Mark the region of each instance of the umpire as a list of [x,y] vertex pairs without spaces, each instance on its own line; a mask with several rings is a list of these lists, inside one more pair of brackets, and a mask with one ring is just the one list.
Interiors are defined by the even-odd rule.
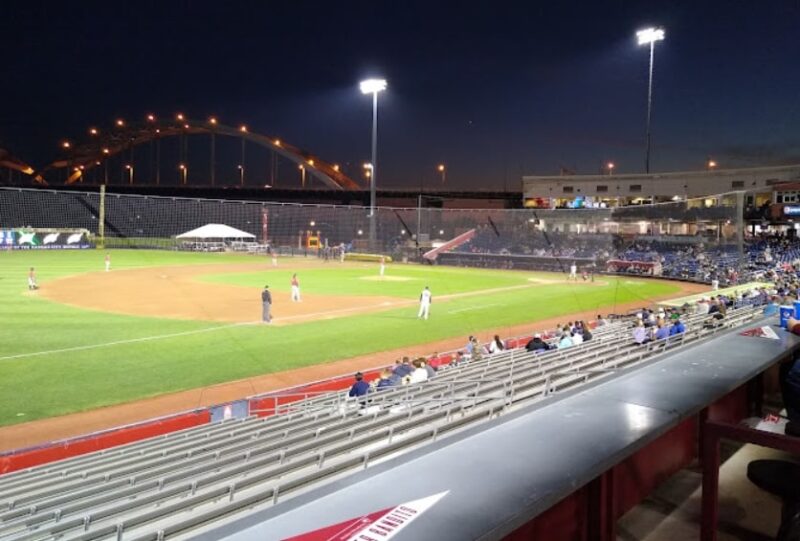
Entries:
[[264,323],[270,324],[272,319],[271,314],[271,307],[272,301],[271,294],[268,288],[270,286],[265,285],[261,295],[262,301],[262,319]]

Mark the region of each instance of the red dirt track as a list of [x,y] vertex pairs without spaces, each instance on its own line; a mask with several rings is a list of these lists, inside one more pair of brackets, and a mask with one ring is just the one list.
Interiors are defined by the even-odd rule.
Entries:
[[[61,279],[50,283],[45,294],[56,301],[77,306],[110,312],[163,317],[225,321],[257,321],[260,317],[258,302],[253,304],[253,292],[251,288],[203,283],[195,280],[196,275],[223,272],[253,272],[254,265],[197,265],[189,267],[169,267],[169,275],[164,275],[164,269],[141,269],[108,273],[94,273]],[[387,364],[404,355],[423,355],[456,349],[465,345],[467,329],[464,336],[432,343],[376,353],[354,358],[255,377],[204,388],[168,394],[153,398],[0,428],[0,451],[23,448],[154,418],[203,406],[216,404]],[[277,292],[281,308],[276,323],[283,317],[287,323],[379,310],[409,302],[402,299],[387,297],[318,296],[303,303],[291,303],[287,293]],[[591,311],[509,327],[483,331],[476,335],[483,341],[487,341],[495,334],[506,337],[529,334],[536,330],[553,327],[556,323],[577,319],[593,320],[597,312]],[[682,290],[666,296],[652,298],[651,302],[707,291],[709,287],[696,284],[670,282]],[[617,305],[617,313],[642,306],[642,300]],[[343,306],[352,307],[352,312],[345,314],[337,313]],[[164,298],[177,300],[171,303],[165,314]],[[141,288],[142,280],[147,280],[148,288]],[[160,286],[152,287],[153,280]]]

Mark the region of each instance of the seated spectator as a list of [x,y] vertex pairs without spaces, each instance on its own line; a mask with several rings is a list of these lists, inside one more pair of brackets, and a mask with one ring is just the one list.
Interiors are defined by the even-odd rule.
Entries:
[[641,345],[647,342],[648,340],[647,332],[642,321],[638,320],[634,327],[632,335],[634,342]]
[[482,360],[483,354],[483,350],[480,345],[477,338],[473,336],[471,337],[472,345],[472,355],[470,360],[474,361],[478,361]]
[[550,346],[542,340],[541,335],[537,333],[534,336],[532,340],[530,340],[526,346],[526,350],[530,352],[545,351],[549,350]]
[[572,340],[572,345],[579,345],[583,343],[583,335],[581,330],[579,327],[575,327],[573,331],[570,336],[571,342]]
[[409,357],[403,357],[402,362],[397,362],[394,370],[394,374],[401,378],[402,378],[410,374],[414,369],[410,362]]
[[766,305],[762,313],[766,316],[773,316],[778,314],[779,308],[774,296],[770,298],[769,304]]
[[571,347],[574,345],[573,342],[568,333],[564,332],[561,336],[560,340],[557,347],[559,349],[563,349]]
[[454,366],[458,366],[466,363],[468,360],[465,355],[464,351],[459,350],[456,354],[454,359],[451,364]]
[[670,329],[665,323],[663,319],[658,321],[655,337],[656,340],[660,340],[668,338],[670,334]]
[[438,371],[444,361],[441,357],[440,359],[438,352],[434,352],[434,354],[428,359],[427,364],[430,367],[435,371]]
[[676,319],[670,328],[669,333],[671,337],[675,335],[684,333],[686,330],[684,324],[679,320],[681,319]]
[[348,394],[349,397],[358,397],[365,396],[369,391],[370,387],[368,383],[363,379],[363,374],[359,372],[355,374],[355,382],[352,386]]
[[420,358],[420,360],[422,367],[426,370],[427,374],[427,379],[431,379],[432,378],[436,375],[436,371],[424,358]]
[[500,338],[499,335],[495,335],[493,339],[489,344],[488,348],[489,354],[493,354],[501,352],[506,349],[503,342]]
[[375,388],[379,391],[384,389],[389,388],[399,383],[399,378],[393,375],[392,370],[386,369],[381,372],[379,379],[375,382]]
[[474,352],[476,340],[471,334],[468,338],[468,342],[466,346],[464,355],[466,356],[468,360],[472,358]]
[[598,314],[596,318],[596,323],[595,328],[599,328],[608,325],[608,321],[599,314]]
[[424,366],[424,362],[419,359],[413,361],[414,370],[409,374],[408,379],[409,384],[421,383],[428,380],[428,373]]
[[592,334],[590,331],[589,326],[585,323],[587,322],[581,322],[581,325],[583,342],[586,342],[592,339]]

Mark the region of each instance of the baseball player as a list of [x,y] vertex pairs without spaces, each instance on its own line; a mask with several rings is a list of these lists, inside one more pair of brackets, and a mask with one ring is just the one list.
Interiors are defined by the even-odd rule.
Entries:
[[274,249],[270,247],[270,251],[272,264],[273,267],[277,267],[278,265],[277,253]]
[[298,278],[296,273],[292,275],[291,284],[291,300],[294,302],[301,302],[300,293],[300,287]]
[[578,280],[577,273],[577,266],[575,262],[573,261],[570,267],[570,271],[568,279],[574,280],[576,281]]
[[110,271],[111,265],[111,259],[109,254],[106,254],[104,259],[105,265],[105,271],[108,272]]
[[432,295],[430,290],[428,286],[425,286],[420,296],[420,305],[418,315],[418,319],[421,318],[427,320],[429,316],[429,312],[432,299]]
[[340,258],[340,262],[343,263],[345,262],[346,250],[345,244],[341,242],[340,249],[340,254],[339,252]]
[[381,256],[380,260],[379,275],[381,277],[383,277],[385,272],[385,257]]
[[34,290],[38,289],[34,267],[31,267],[29,271],[28,278],[28,289],[30,290]]

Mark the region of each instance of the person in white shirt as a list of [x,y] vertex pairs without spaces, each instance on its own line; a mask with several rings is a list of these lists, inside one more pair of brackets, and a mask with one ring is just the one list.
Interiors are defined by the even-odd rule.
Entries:
[[408,377],[408,383],[411,384],[427,381],[428,377],[428,373],[424,366],[424,363],[416,359],[412,364],[416,367],[415,368]]
[[570,270],[569,279],[574,279],[576,282],[578,278],[577,275],[577,266],[575,262],[573,262],[570,267]]
[[427,320],[429,315],[430,306],[432,301],[432,295],[430,290],[428,286],[425,286],[420,296],[419,302],[420,302],[419,308],[418,317]]
[[583,339],[582,331],[579,329],[575,329],[572,333],[571,339],[573,344],[573,345],[577,345],[582,344],[584,340]]
[[492,341],[489,343],[488,348],[490,354],[494,354],[503,351],[505,347],[502,341],[499,337],[499,335],[495,335]]
[[379,276],[383,278],[385,271],[385,257],[381,255],[380,261],[379,272]]
[[106,254],[105,257],[105,271],[108,272],[110,271],[111,265],[111,259],[109,254]]

